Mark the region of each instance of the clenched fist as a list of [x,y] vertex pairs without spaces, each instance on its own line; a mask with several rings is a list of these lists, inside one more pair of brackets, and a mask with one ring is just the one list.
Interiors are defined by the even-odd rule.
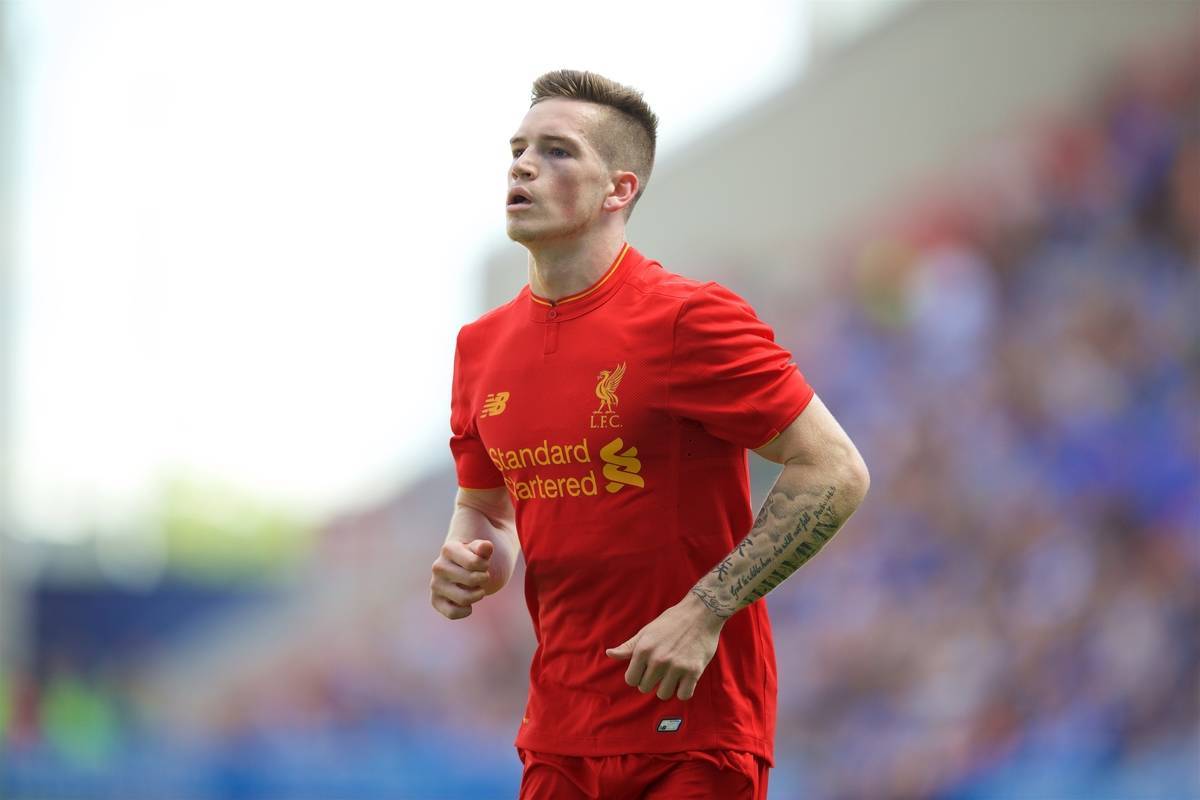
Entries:
[[494,544],[489,540],[477,539],[466,544],[452,540],[444,543],[439,556],[432,565],[431,594],[432,605],[439,613],[452,620],[464,618],[471,614],[473,605],[485,596],[484,584],[488,581],[490,560],[494,551]]

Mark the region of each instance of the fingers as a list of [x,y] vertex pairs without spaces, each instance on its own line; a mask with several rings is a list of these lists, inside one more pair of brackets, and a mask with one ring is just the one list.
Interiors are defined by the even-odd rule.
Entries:
[[473,609],[469,606],[461,606],[444,599],[434,596],[432,603],[433,607],[444,616],[451,620],[461,619],[471,615]]
[[610,658],[629,658],[624,677],[627,686],[635,687],[643,694],[653,692],[663,701],[675,697],[687,701],[693,696],[698,681],[715,654],[720,630],[707,623],[698,624],[692,612],[679,604],[664,612],[644,627],[631,639],[619,646],[605,651]]
[[606,655],[619,660],[623,660],[631,658],[638,637],[636,635],[615,648],[610,648],[606,650]]
[[[630,662],[625,673],[625,682],[630,686],[635,687],[643,694],[654,691],[656,684],[659,688],[656,694],[661,700],[668,700],[676,693],[677,687],[681,687],[689,682],[689,672],[684,668],[672,663],[668,660],[659,660],[652,655],[651,648],[644,648],[639,651],[636,646],[641,632],[619,646],[606,650],[606,654],[614,658],[629,658]],[[690,678],[690,685],[693,691],[698,676]]]
[[660,700],[668,700],[675,696],[684,701],[691,699],[700,676],[678,666],[664,662],[660,663],[648,661],[644,652],[640,657],[635,653],[627,670],[625,678],[627,684],[636,687],[643,694],[653,691]]
[[669,700],[674,695],[679,684],[682,673],[671,669],[663,679],[656,693],[657,697],[661,700]]
[[471,606],[485,596],[484,585],[489,581],[488,563],[494,547],[492,542],[485,540],[476,540],[468,544],[451,540],[444,543],[440,554],[432,566],[431,591],[431,603],[435,610],[451,620],[465,618],[471,614]]
[[473,602],[477,602],[477,600],[463,603],[456,602],[443,595],[434,594],[431,599],[431,603],[434,609],[447,618],[453,620],[465,618],[471,614]]
[[635,648],[625,674],[625,681],[629,686],[636,687],[640,686],[647,664],[647,654],[643,651],[639,653]]
[[457,605],[468,606],[477,602],[485,596],[483,588],[465,586],[454,583],[436,585],[433,589],[434,594]]
[[664,663],[659,663],[649,662],[643,674],[641,679],[637,685],[640,692],[645,693],[649,693],[664,677],[667,673],[668,669],[668,665]]
[[479,557],[486,560],[490,558],[494,551],[494,543],[488,540],[475,540],[468,544],[468,549]]
[[488,574],[484,572],[472,572],[439,559],[432,567],[431,590],[434,595],[443,596],[459,604],[476,602],[484,596],[484,585],[488,579]]
[[[490,546],[492,544],[486,540],[476,540],[475,544],[479,549],[479,553],[461,542],[453,541],[448,541],[443,544],[441,552],[441,557],[469,571],[487,571],[492,552],[491,548],[484,548],[477,543],[483,541]],[[486,557],[480,553],[487,553]]]
[[454,583],[469,587],[481,586],[487,582],[489,576],[486,571],[471,571],[445,559],[439,558],[433,565],[432,571],[435,578],[440,579],[449,583]]

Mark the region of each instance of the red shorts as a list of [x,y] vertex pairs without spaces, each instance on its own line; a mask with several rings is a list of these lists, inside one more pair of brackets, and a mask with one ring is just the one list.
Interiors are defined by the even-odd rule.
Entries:
[[518,748],[524,767],[519,800],[590,800],[616,798],[632,800],[766,800],[769,768],[765,760],[748,752],[695,750],[673,753],[583,757],[534,752]]

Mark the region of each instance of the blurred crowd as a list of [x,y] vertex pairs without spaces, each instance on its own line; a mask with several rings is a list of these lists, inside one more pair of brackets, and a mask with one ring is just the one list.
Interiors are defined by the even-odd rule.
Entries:
[[[971,159],[841,242],[819,287],[779,271],[738,271],[724,281],[754,302],[858,445],[873,472],[870,498],[822,554],[769,597],[781,681],[773,798],[1178,798],[1200,795],[1200,61],[1197,50],[1157,54],[1127,67],[1084,116],[1037,120],[1020,133],[980,147]],[[471,619],[451,625],[427,606],[428,568],[444,531],[454,480],[439,474],[385,505],[334,522],[297,598],[321,608],[276,627],[272,644],[231,662],[221,680],[195,680],[191,701],[166,702],[180,684],[139,678],[120,683],[120,703],[68,675],[42,686],[14,685],[0,704],[0,733],[7,731],[0,790],[34,786],[44,765],[149,764],[133,750],[154,750],[159,778],[201,794],[307,796],[338,786],[350,796],[512,796],[520,769],[510,745],[524,700],[532,636],[520,591],[508,590],[481,604]],[[87,712],[109,750],[62,735],[63,720]],[[168,726],[187,733],[166,744],[155,732]],[[208,782],[186,783],[199,764],[210,770]],[[754,468],[760,496],[770,473]]]
[[[822,396],[850,431],[872,469],[872,495],[838,540],[788,588],[770,596],[781,670],[780,756],[795,762],[804,797],[1200,797],[1200,167],[1200,52],[1177,60],[1160,57],[1134,67],[1100,100],[1091,118],[1040,121],[1030,132],[990,148],[952,179],[845,249],[830,292],[779,331]],[[793,296],[766,311],[781,320]]]

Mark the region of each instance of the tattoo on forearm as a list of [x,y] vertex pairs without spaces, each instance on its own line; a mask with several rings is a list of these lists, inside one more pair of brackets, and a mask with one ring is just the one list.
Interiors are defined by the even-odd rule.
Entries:
[[725,576],[732,567],[733,563],[731,558],[726,558],[714,568],[713,573],[716,574],[718,581],[724,581]]
[[834,486],[808,487],[801,489],[776,485],[764,503],[749,534],[732,551],[690,590],[719,617],[727,618],[741,608],[764,596],[816,554],[841,526],[845,517],[836,510],[834,502],[837,490]]
[[722,618],[727,618],[730,614],[727,612],[715,593],[698,585],[690,590],[716,614]]

